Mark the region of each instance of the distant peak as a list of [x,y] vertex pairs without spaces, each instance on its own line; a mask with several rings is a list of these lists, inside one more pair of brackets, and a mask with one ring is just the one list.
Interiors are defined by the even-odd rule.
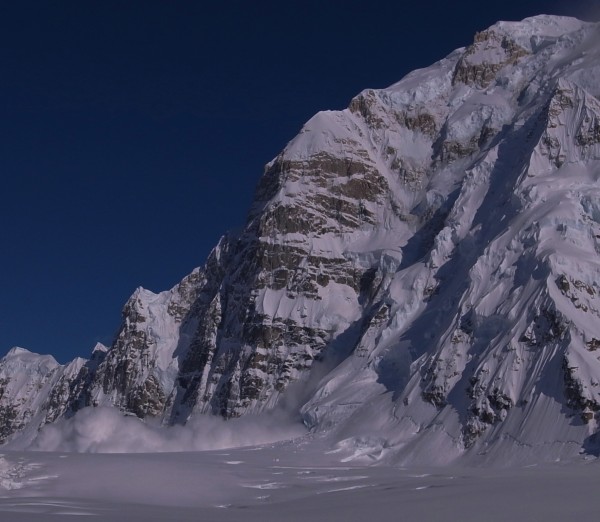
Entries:
[[130,298],[130,300],[148,301],[153,300],[158,294],[139,285],[135,290]]
[[489,28],[496,28],[507,33],[519,33],[525,30],[530,31],[529,35],[561,36],[565,34],[579,29],[592,24],[573,17],[542,14],[526,18],[520,21],[499,21]]
[[571,33],[596,24],[583,21],[573,17],[540,14],[536,16],[526,18],[520,21],[500,21],[488,28],[488,32],[495,32],[508,37],[522,46],[526,48],[530,48],[533,40],[544,39],[555,39],[570,33]]
[[22,347],[14,346],[6,355],[6,357],[10,357],[25,354],[32,354],[34,353]]
[[92,350],[92,354],[102,353],[106,353],[108,351],[108,347],[103,344],[99,342],[98,341]]
[[18,346],[12,348],[3,359],[6,360],[26,361],[28,365],[31,363],[47,365],[49,368],[59,365],[52,355],[44,355],[36,353]]

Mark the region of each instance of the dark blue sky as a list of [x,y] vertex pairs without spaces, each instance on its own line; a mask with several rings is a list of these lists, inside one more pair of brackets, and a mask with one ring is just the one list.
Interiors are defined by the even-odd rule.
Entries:
[[241,226],[263,167],[317,110],[344,108],[361,89],[390,85],[414,68],[426,66],[460,46],[470,44],[474,33],[501,19],[519,19],[542,12],[592,17],[597,1],[418,1],[215,1],[211,2],[151,1],[20,1],[0,3],[0,183],[0,356],[15,344],[55,356],[61,363],[77,355],[86,356],[96,341],[110,342],[120,322],[120,310],[131,292],[140,285],[157,292],[169,288],[202,262],[224,231]]

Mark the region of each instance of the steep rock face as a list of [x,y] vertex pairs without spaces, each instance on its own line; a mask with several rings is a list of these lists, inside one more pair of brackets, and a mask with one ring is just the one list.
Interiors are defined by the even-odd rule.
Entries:
[[90,399],[92,406],[113,405],[137,415],[142,418],[148,415],[155,416],[162,414],[167,405],[167,400],[178,370],[175,352],[186,339],[180,334],[181,326],[187,317],[202,288],[206,285],[205,272],[196,270],[170,291],[155,294],[142,288],[137,289],[123,308],[123,321],[112,347],[95,372],[90,387]]
[[66,365],[59,365],[52,356],[34,354],[23,348],[15,347],[0,361],[0,442],[4,442],[16,432],[26,431],[34,434],[38,428],[61,417],[69,417],[82,407],[89,405],[85,400],[90,377],[99,361],[108,349],[99,343],[95,348],[89,362],[79,357]]
[[96,343],[89,360],[78,358],[58,370],[57,377],[54,382],[42,409],[46,413],[41,425],[52,422],[62,417],[69,417],[81,409],[91,405],[90,396],[90,386],[97,367],[105,358],[108,348],[100,343]]
[[15,347],[0,361],[0,437],[2,442],[14,432],[23,429],[35,414],[40,400],[42,396],[40,392],[48,382],[53,372],[59,365],[51,356],[39,356],[21,348]]
[[391,450],[405,460],[451,459],[466,452],[491,454],[508,444],[545,456],[565,454],[592,445],[600,403],[599,259],[600,215],[597,179],[600,172],[600,58],[598,26],[569,18],[541,16],[518,22],[501,22],[477,35],[473,44],[383,90],[364,90],[342,111],[319,112],[266,168],[245,227],[239,235],[223,238],[206,263],[171,290],[157,295],[139,288],[125,306],[122,326],[111,349],[95,363],[78,363],[60,379],[49,370],[36,375],[52,406],[40,421],[20,412],[33,408],[6,396],[5,437],[27,425],[52,421],[85,405],[112,405],[141,417],[159,417],[167,424],[185,422],[192,414],[212,413],[230,417],[271,408],[282,402],[298,406],[309,428],[328,431],[374,458]]
[[528,50],[520,46],[510,35],[505,34],[497,27],[476,34],[474,43],[465,50],[454,71],[453,83],[463,83],[469,85],[474,85],[480,88],[486,88],[495,80],[498,72],[506,66],[518,63],[520,59],[530,54]]

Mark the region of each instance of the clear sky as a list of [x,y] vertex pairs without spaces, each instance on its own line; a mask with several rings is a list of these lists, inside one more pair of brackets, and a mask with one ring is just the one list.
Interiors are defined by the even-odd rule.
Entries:
[[156,291],[166,290],[201,263],[224,231],[241,226],[263,167],[317,110],[345,108],[351,98],[363,89],[385,87],[416,68],[422,67],[471,42],[474,34],[500,19],[515,20],[539,13],[566,14],[592,19],[600,1],[470,1],[289,0],[205,1],[19,0],[0,4],[0,356],[15,345],[55,356],[61,363],[77,355],[86,356],[97,340],[109,344],[119,325],[121,307],[137,285]]

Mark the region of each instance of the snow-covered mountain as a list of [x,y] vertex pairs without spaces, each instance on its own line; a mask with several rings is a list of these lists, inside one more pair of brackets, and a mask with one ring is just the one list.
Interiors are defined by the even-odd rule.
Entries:
[[90,361],[78,359],[63,367],[50,358],[14,348],[0,363],[0,436],[4,440],[74,413],[83,406],[112,405],[141,418],[156,417],[166,424],[182,423],[201,412],[233,417],[283,406],[299,412],[309,429],[328,433],[341,445],[374,457],[391,453],[406,461],[448,461],[462,454],[502,455],[508,446],[544,459],[599,448],[595,438],[600,402],[600,26],[570,18],[541,15],[518,22],[500,22],[476,35],[472,44],[382,90],[363,90],[345,110],[319,112],[266,168],[242,233],[222,239],[205,264],[169,291],[158,294],[139,288],[125,305],[122,326],[110,350],[99,346]]

